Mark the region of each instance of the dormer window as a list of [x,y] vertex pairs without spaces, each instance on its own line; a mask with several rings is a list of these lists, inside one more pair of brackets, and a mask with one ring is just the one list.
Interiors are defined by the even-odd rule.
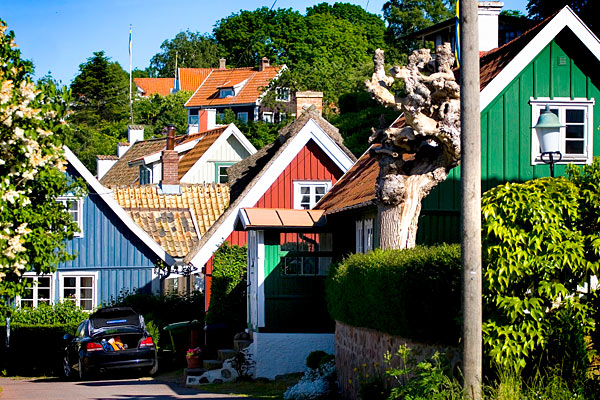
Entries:
[[235,95],[234,92],[233,88],[221,88],[219,93],[219,97],[221,98],[232,97]]

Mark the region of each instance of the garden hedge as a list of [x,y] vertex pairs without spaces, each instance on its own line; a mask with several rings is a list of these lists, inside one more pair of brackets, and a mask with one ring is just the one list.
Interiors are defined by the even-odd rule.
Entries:
[[353,326],[364,327],[424,342],[456,345],[461,331],[461,322],[459,316],[461,308],[461,261],[459,245],[441,245],[403,250],[376,250],[367,254],[353,254],[331,268],[326,287],[326,296],[330,314],[336,320]]
[[60,376],[62,369],[63,350],[66,344],[63,338],[65,334],[75,334],[78,323],[44,325],[36,325],[11,323],[10,347],[6,349],[6,325],[0,325],[0,372],[6,375],[33,376]]

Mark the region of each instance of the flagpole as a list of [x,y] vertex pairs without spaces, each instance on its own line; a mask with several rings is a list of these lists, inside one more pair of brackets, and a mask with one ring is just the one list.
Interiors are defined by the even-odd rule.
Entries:
[[131,122],[133,125],[133,117],[132,96],[132,26],[130,23],[129,40],[129,73],[130,71],[129,78],[129,93],[130,113]]

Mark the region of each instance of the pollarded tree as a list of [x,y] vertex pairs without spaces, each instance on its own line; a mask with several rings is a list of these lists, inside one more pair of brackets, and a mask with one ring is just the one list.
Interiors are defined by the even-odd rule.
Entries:
[[[406,126],[375,130],[369,141],[380,145],[372,147],[371,153],[378,161],[380,169],[376,189],[378,208],[380,248],[409,248],[415,245],[422,199],[439,183],[445,180],[450,170],[459,164],[460,156],[460,89],[451,70],[455,60],[449,43],[437,47],[435,62],[428,49],[415,50],[409,58],[409,64],[404,67],[395,67],[390,70],[391,76],[387,75],[384,69],[384,51],[377,50],[374,57],[375,70],[370,81],[365,82],[367,89],[375,99],[383,105],[402,111]],[[406,96],[398,97],[391,91],[395,79],[403,79]]]
[[0,19],[0,177],[0,263],[0,311],[16,296],[24,293],[26,286],[22,278],[24,272],[49,273],[56,269],[56,264],[69,258],[65,250],[65,239],[72,238],[76,225],[62,203],[55,201],[57,197],[69,193],[78,195],[79,185],[69,181],[64,173],[65,161],[61,145],[65,130],[64,118],[70,99],[69,91],[65,88],[58,89],[50,79],[41,80],[37,86],[31,81],[32,65],[29,61],[22,60],[14,42],[14,31],[7,32],[6,24]]

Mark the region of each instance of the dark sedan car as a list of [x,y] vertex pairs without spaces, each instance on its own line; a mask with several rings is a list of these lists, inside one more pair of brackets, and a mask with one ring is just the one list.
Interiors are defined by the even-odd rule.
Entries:
[[98,310],[92,314],[78,326],[75,336],[65,334],[66,346],[63,364],[65,377],[69,378],[74,375],[74,370],[78,371],[79,378],[83,379],[90,374],[120,369],[137,369],[146,371],[152,375],[156,373],[158,368],[156,349],[152,338],[146,330],[143,317],[128,307],[109,307]]

